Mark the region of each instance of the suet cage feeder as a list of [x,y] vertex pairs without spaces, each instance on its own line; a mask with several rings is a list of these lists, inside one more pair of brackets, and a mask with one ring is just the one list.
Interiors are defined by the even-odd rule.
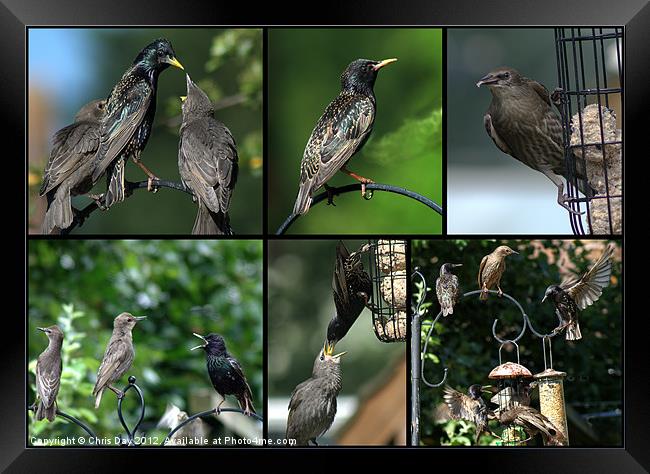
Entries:
[[[593,234],[608,235],[622,234],[622,167],[623,145],[622,137],[623,121],[623,28],[555,28],[555,38],[559,89],[550,96],[560,111],[563,124],[563,137],[565,161],[570,176],[565,191],[569,198],[567,203],[571,209],[583,215],[570,213],[570,222],[575,235]],[[576,177],[576,171],[583,175],[596,192],[590,200],[578,194],[578,182],[585,179]],[[584,162],[586,169],[577,170],[578,163],[575,157]]]
[[370,259],[369,272],[373,287],[373,296],[372,301],[369,305],[372,312],[373,327],[377,338],[383,342],[402,342],[406,340],[407,326],[406,322],[407,286],[406,241],[401,240],[379,240],[368,242]]

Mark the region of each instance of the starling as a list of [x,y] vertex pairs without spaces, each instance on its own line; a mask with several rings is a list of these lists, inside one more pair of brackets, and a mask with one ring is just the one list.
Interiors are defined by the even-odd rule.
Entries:
[[489,411],[485,402],[482,398],[483,387],[477,383],[469,387],[468,392],[468,396],[448,386],[445,385],[443,399],[449,408],[452,419],[463,419],[472,422],[476,425],[475,444],[477,444],[482,433],[485,432],[492,434],[488,427],[488,419]]
[[146,145],[150,135],[155,115],[158,77],[160,73],[171,65],[183,69],[182,65],[176,58],[171,43],[165,39],[157,39],[142,50],[137,56],[132,65],[113,88],[107,100],[105,117],[102,121],[100,146],[95,158],[95,168],[93,172],[94,183],[106,172],[108,185],[103,204],[108,208],[114,203],[123,201],[125,197],[125,165],[130,157],[147,174],[149,183],[148,189],[152,190],[152,181],[158,179],[140,160],[140,156]]
[[560,325],[554,329],[553,334],[557,334],[566,328],[565,340],[578,340],[582,338],[578,320],[578,312],[593,304],[601,296],[603,288],[609,286],[611,271],[611,256],[615,247],[609,246],[590,270],[579,278],[574,277],[566,279],[559,285],[552,285],[547,288],[542,303],[550,296],[555,306],[556,312],[561,321]]
[[178,161],[180,175],[185,186],[192,190],[198,203],[198,210],[192,234],[219,234],[232,235],[228,213],[231,197],[238,176],[238,157],[235,141],[229,129],[213,117],[214,109],[212,103],[206,94],[186,74],[187,86],[187,95],[182,104],[183,120],[180,130]]
[[212,333],[204,337],[198,334],[192,333],[197,337],[203,340],[204,344],[191,348],[193,350],[201,348],[205,350],[206,356],[208,373],[214,388],[222,398],[216,409],[219,415],[221,406],[225,401],[225,395],[234,395],[237,399],[240,407],[244,412],[248,416],[256,412],[253,406],[252,393],[242,369],[238,361],[227,352],[225,342],[222,336]]
[[289,413],[287,422],[286,437],[287,441],[293,439],[298,446],[308,445],[310,441],[317,446],[316,438],[322,435],[332,426],[337,410],[337,397],[342,387],[340,362],[340,358],[345,352],[329,356],[323,347],[315,360],[311,377],[297,386],[292,393],[289,405]]
[[365,271],[359,255],[365,248],[351,254],[340,240],[336,249],[336,260],[332,283],[333,295],[336,309],[336,313],[329,323],[327,330],[327,343],[325,349],[326,354],[332,355],[335,346],[347,333],[368,303],[372,294],[372,284],[369,274]]
[[106,100],[95,100],[85,105],[77,112],[73,124],[67,126],[56,132],[53,138],[53,145],[48,162],[44,171],[43,182],[39,192],[40,196],[46,195],[47,203],[47,210],[41,229],[44,234],[58,233],[72,224],[74,217],[70,197],[87,193],[91,190],[94,184],[92,176],[94,162],[93,158],[99,146],[100,132],[100,120],[104,117]]
[[351,157],[360,150],[368,139],[372,130],[376,111],[376,101],[373,89],[379,69],[398,60],[394,58],[380,61],[358,59],[349,64],[341,76],[341,92],[327,107],[315,126],[303,153],[300,176],[300,186],[293,212],[294,215],[305,214],[310,208],[313,193],[326,183],[336,172],[340,170],[362,183],[362,194],[365,194],[365,184],[374,182],[349,171],[346,167]]
[[453,268],[461,266],[463,264],[458,264],[444,263],[440,269],[440,275],[436,282],[436,292],[443,316],[448,316],[449,314],[453,314],[454,306],[458,301],[462,292],[461,291],[458,277],[452,273]]
[[479,289],[481,289],[480,300],[487,300],[488,296],[488,292],[495,284],[498,289],[499,297],[504,293],[500,287],[500,280],[506,268],[505,261],[505,257],[509,255],[519,253],[504,245],[496,248],[491,254],[484,256],[480,264],[478,276]]
[[64,335],[58,326],[54,325],[47,328],[36,328],[46,333],[49,341],[48,346],[38,357],[36,367],[36,390],[38,398],[38,402],[36,410],[35,419],[40,420],[47,418],[50,422],[55,419],[57,407],[56,404],[56,398],[59,391],[61,378],[62,368],[61,351]]
[[146,316],[135,317],[129,313],[124,312],[117,316],[114,320],[113,332],[108,344],[98,371],[96,384],[93,390],[92,395],[96,397],[95,408],[99,407],[104,390],[108,388],[117,394],[118,398],[123,398],[123,392],[112,386],[112,384],[120,379],[130,368],[135,355],[135,351],[132,338],[132,330],[135,326],[137,322],[146,318]]
[[[552,101],[548,90],[542,84],[522,76],[517,70],[507,67],[494,70],[481,79],[476,86],[486,85],[492,94],[492,101],[484,118],[484,125],[488,134],[498,148],[529,167],[544,174],[558,187],[557,202],[570,212],[575,213],[566,203],[569,198],[564,193],[564,185],[560,176],[571,181],[573,171],[568,170],[564,158],[563,131],[562,123],[552,107]],[[574,155],[578,188],[588,198],[595,196],[595,191],[586,181],[585,160]]]
[[497,413],[491,414],[490,418],[494,417],[503,425],[515,425],[523,428],[529,437],[533,438],[537,433],[541,434],[546,445],[564,446],[567,442],[563,433],[555,427],[555,426],[548,418],[532,407],[523,405],[517,405],[504,410],[497,411]]
[[[200,418],[196,418],[191,421],[179,429],[172,435],[170,439],[165,441],[165,445],[179,446],[204,444],[207,431],[207,424]],[[172,430],[182,423],[186,422],[189,418],[186,412],[181,410],[173,404],[168,404],[165,412],[157,425],[158,428],[166,427]]]

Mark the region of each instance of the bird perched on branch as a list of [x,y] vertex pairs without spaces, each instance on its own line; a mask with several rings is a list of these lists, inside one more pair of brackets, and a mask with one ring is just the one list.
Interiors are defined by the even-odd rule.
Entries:
[[230,202],[238,174],[238,156],[235,141],[229,129],[222,123],[213,117],[214,107],[207,95],[186,74],[187,94],[182,103],[182,111],[183,117],[181,126],[178,159],[179,172],[184,185],[192,190],[199,206],[192,234],[219,234],[232,235],[229,214]]
[[488,418],[491,413],[482,397],[483,387],[478,384],[473,384],[468,389],[468,395],[464,394],[454,389],[449,386],[445,386],[443,398],[449,408],[450,414],[453,419],[463,419],[476,424],[475,444],[477,444],[482,433],[485,432],[492,434],[488,427]]
[[521,405],[517,405],[506,410],[498,411],[497,413],[491,414],[490,419],[493,415],[503,426],[514,425],[522,427],[531,439],[538,433],[542,435],[545,444],[549,445],[562,446],[567,444],[566,438],[562,432],[556,428],[554,424],[545,416],[535,409],[529,406]]
[[502,296],[503,292],[500,286],[500,280],[506,268],[505,259],[508,255],[519,254],[508,246],[503,245],[496,248],[491,254],[484,256],[481,261],[478,276],[479,289],[481,289],[480,300],[488,300],[488,290],[495,286],[497,287],[499,296]]
[[368,139],[372,130],[376,112],[376,100],[373,88],[379,69],[398,60],[394,58],[380,61],[358,59],[349,64],[341,76],[341,92],[327,107],[315,126],[303,153],[300,175],[300,186],[293,210],[293,215],[304,214],[309,210],[312,200],[312,195],[329,180],[340,170],[362,183],[362,195],[365,195],[365,185],[374,181],[349,171],[346,167],[351,157],[361,149]]
[[159,74],[171,65],[178,68],[184,68],[176,58],[171,43],[166,39],[161,38],[154,41],[145,47],[137,56],[132,65],[113,88],[107,100],[106,113],[101,126],[101,142],[95,158],[95,168],[93,172],[94,183],[107,172],[108,184],[103,203],[106,208],[125,199],[125,165],[129,158],[144,171],[148,178],[148,189],[153,191],[153,181],[159,179],[139,160],[150,136],[156,109],[156,94]]
[[327,354],[325,346],[314,361],[312,376],[300,384],[293,390],[289,404],[289,413],[287,423],[286,440],[295,440],[297,445],[308,445],[310,441],[317,446],[316,439],[321,436],[332,426],[337,410],[337,397],[342,387],[340,359],[346,352],[335,355]]
[[227,352],[224,338],[218,334],[212,333],[206,336],[192,333],[197,337],[204,341],[204,344],[191,348],[191,350],[200,349],[204,349],[206,355],[207,367],[208,373],[214,388],[222,399],[216,408],[217,414],[220,414],[220,407],[225,401],[225,395],[234,395],[238,401],[239,406],[246,416],[256,413],[253,405],[251,388],[248,384],[242,368],[239,362]]
[[462,266],[462,264],[458,264],[444,263],[440,269],[440,275],[436,281],[436,292],[443,316],[445,317],[454,312],[454,306],[458,301],[462,292],[461,291],[458,277],[452,273],[453,268]]
[[56,400],[60,387],[62,368],[61,351],[64,335],[58,326],[54,325],[46,328],[36,328],[47,335],[49,341],[48,346],[38,357],[36,365],[36,391],[38,398],[35,416],[35,420],[41,420],[45,418],[50,422],[55,419],[57,407]]
[[131,367],[135,354],[132,336],[132,330],[139,320],[146,319],[146,316],[136,317],[129,313],[125,312],[117,316],[114,320],[112,336],[109,341],[100,366],[98,371],[96,383],[93,390],[92,395],[96,397],[95,408],[99,407],[104,390],[107,388],[113,391],[120,399],[124,396],[123,392],[115,388],[112,384],[119,380]]
[[368,303],[372,295],[372,283],[369,275],[364,269],[360,256],[366,246],[355,252],[350,253],[343,243],[339,241],[336,248],[336,258],[332,284],[333,296],[337,313],[328,324],[327,333],[326,352],[332,354],[335,346],[347,333]]
[[48,162],[44,171],[43,182],[39,192],[40,196],[46,195],[47,201],[47,210],[41,229],[44,234],[58,233],[72,224],[74,217],[74,210],[71,204],[71,196],[81,195],[89,192],[95,183],[92,178],[94,165],[94,157],[100,143],[100,120],[104,117],[106,100],[96,100],[86,104],[77,112],[73,124],[67,126],[56,132],[53,138],[53,145]]
[[582,338],[578,318],[579,310],[583,310],[599,299],[603,289],[609,285],[611,273],[611,257],[614,250],[614,246],[608,246],[596,263],[584,274],[579,278],[574,276],[564,280],[560,285],[552,285],[547,288],[542,303],[549,297],[554,304],[557,314],[561,321],[560,325],[554,329],[553,334],[557,334],[566,328],[565,340],[578,340]]
[[548,90],[540,83],[523,76],[513,68],[504,67],[493,70],[476,83],[477,87],[486,85],[492,94],[492,101],[484,118],[484,125],[488,134],[498,148],[529,167],[544,174],[555,184],[558,190],[557,203],[572,213],[576,213],[566,203],[569,198],[564,192],[564,184],[560,176],[571,182],[576,177],[579,190],[588,198],[592,198],[596,192],[587,181],[585,160],[572,155],[576,170],[568,169],[565,159],[562,123],[552,107],[552,101]]

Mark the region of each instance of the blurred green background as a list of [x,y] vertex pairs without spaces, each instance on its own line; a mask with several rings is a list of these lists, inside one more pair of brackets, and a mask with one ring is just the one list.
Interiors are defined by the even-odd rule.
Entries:
[[[179,60],[196,83],[206,91],[216,106],[215,118],[227,125],[236,139],[239,155],[239,175],[231,206],[231,223],[236,234],[260,234],[262,229],[262,33],[260,29],[47,29],[29,29],[29,210],[30,232],[39,233],[45,210],[45,199],[38,196],[43,171],[50,152],[52,135],[61,128],[71,123],[77,110],[89,100],[106,97],[142,48],[158,37],[170,39]],[[104,213],[97,211],[75,233],[167,233],[190,234],[196,213],[196,206],[187,194],[165,188],[154,194],[141,190]],[[179,97],[186,94],[185,74],[177,68],[169,68],[160,75],[156,115],[152,134],[142,157],[144,164],[162,179],[180,182],[177,160],[181,105]],[[133,181],[146,180],[144,173],[132,163],[127,166],[127,179]],[[87,197],[73,198],[73,206],[82,207],[90,202]],[[102,193],[106,183],[103,178],[94,189]]]
[[[358,58],[375,59],[398,58],[398,62],[380,70],[374,90],[377,100],[377,113],[371,137],[362,150],[349,161],[349,169],[376,182],[403,187],[428,197],[441,205],[442,69],[442,37],[440,29],[270,29],[268,37],[269,64],[268,75],[269,164],[269,231],[275,231],[291,212],[298,190],[300,164],[304,148],[317,121],[327,106],[340,92],[340,76],[349,63]],[[358,193],[349,193],[335,198],[336,207],[319,204],[298,220],[289,230],[295,233],[441,233],[441,218],[434,211],[408,198],[383,192],[376,192],[370,201],[363,200]],[[328,183],[335,187],[356,182],[342,173],[337,173]]]
[[[622,312],[621,247],[615,243],[611,280],[598,301],[580,313],[580,325],[583,337],[580,341],[566,341],[563,333],[552,339],[553,368],[567,373],[564,383],[570,446],[622,446]],[[548,286],[560,283],[569,271],[582,275],[599,258],[608,241],[530,240],[463,240],[425,241],[415,240],[412,245],[412,265],[419,268],[425,276],[429,292],[423,307],[422,348],[431,322],[440,310],[435,293],[435,281],[442,263],[464,263],[453,272],[458,275],[463,292],[478,290],[477,275],[481,259],[500,245],[508,245],[521,254],[507,257],[506,270],[501,280],[502,291],[517,299],[539,333],[549,333],[558,325],[552,302],[540,303]],[[439,321],[432,334],[424,361],[426,379],[437,384],[443,376],[443,367],[449,367],[447,384],[465,393],[470,384],[489,384],[488,374],[499,362],[499,344],[492,336],[492,323],[498,317],[497,334],[502,338],[513,338],[521,332],[522,315],[514,304],[491,294],[486,305],[480,302],[477,294],[461,299],[452,315]],[[427,445],[468,445],[474,442],[474,424],[463,421],[448,421],[441,416],[442,388],[430,388],[422,384],[420,388],[421,404],[421,443]],[[544,371],[542,341],[528,329],[519,343],[521,363],[534,374]],[[506,344],[502,351],[503,362],[517,360],[513,345]],[[479,441],[481,445],[496,444],[500,439],[484,434]],[[422,286],[418,278],[412,292],[416,300],[421,296]],[[537,390],[533,390],[532,406],[538,408]],[[499,423],[491,422],[494,429]]]
[[[114,437],[123,432],[116,412],[116,396],[107,389],[98,410],[94,410],[94,399],[91,395],[99,365],[112,332],[113,319],[122,312],[148,316],[132,330],[136,354],[131,370],[115,385],[120,389],[126,386],[128,375],[135,375],[146,400],[146,415],[140,430],[148,436],[161,436],[160,441],[168,431],[154,427],[170,402],[191,414],[211,408],[194,406],[191,401],[207,390],[214,393],[207,371],[204,351],[189,351],[201,342],[191,334],[216,332],[224,336],[228,351],[240,361],[252,390],[255,407],[262,414],[263,355],[262,328],[262,243],[258,241],[143,241],[61,240],[57,241],[33,240],[29,242],[28,346],[29,368],[27,400],[31,404],[35,398],[34,373],[36,358],[47,347],[47,337],[35,328],[59,324],[65,335],[63,350],[63,372],[58,404],[61,410],[81,419],[100,436]],[[58,417],[52,424],[46,421],[35,422],[31,414],[28,423],[28,436],[59,437],[81,435],[80,428]],[[133,424],[137,402],[130,391],[124,403],[126,418]],[[231,433],[212,417],[205,419],[213,427],[212,434]],[[227,397],[231,403],[237,404],[233,397]]]

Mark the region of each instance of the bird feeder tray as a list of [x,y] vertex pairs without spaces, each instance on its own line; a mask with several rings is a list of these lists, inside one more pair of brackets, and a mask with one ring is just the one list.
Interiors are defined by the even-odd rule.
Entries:
[[489,379],[502,379],[525,378],[529,378],[533,377],[532,373],[525,367],[519,364],[511,362],[507,362],[496,367],[492,370],[488,376]]

